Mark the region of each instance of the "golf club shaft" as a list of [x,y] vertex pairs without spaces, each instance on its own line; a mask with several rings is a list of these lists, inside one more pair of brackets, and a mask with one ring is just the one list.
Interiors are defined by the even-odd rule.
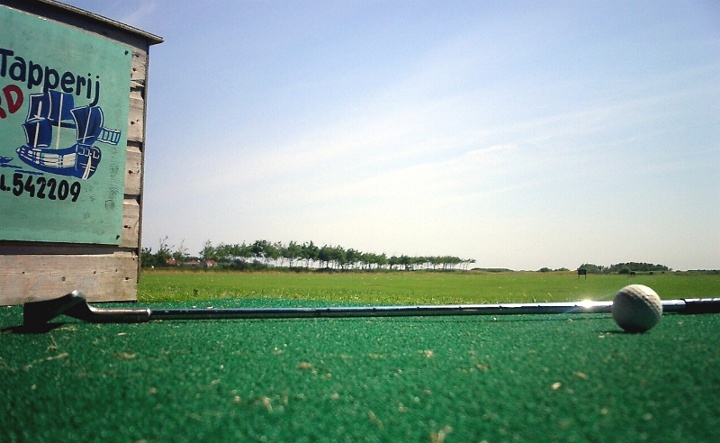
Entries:
[[[68,312],[68,315],[88,321],[95,322],[130,323],[144,322],[155,320],[247,319],[335,318],[380,317],[445,316],[480,315],[558,314],[611,313],[612,301],[588,301],[586,302],[556,303],[481,304],[475,305],[439,305],[348,307],[290,308],[177,309],[151,309],[147,308],[119,309],[101,309],[89,306],[87,311]],[[662,302],[664,312],[689,314],[712,313],[720,313],[720,298],[707,299],[670,300]]]
[[610,312],[612,302],[593,302],[591,303],[549,303],[527,304],[463,305],[427,305],[405,306],[371,306],[300,308],[269,308],[247,309],[150,310],[150,319],[170,319],[174,320],[189,319],[214,318],[278,319],[287,318],[343,318],[366,317],[398,317],[433,316],[490,315],[579,313],[584,312]]

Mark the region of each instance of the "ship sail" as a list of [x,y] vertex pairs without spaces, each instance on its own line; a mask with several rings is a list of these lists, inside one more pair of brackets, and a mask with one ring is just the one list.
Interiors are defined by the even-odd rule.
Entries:
[[[121,138],[121,131],[103,127],[104,117],[102,109],[98,106],[88,106],[74,107],[74,100],[71,94],[51,90],[41,94],[30,95],[30,104],[27,118],[23,126],[26,136],[26,145],[16,149],[19,159],[39,170],[50,173],[75,177],[85,180],[94,175],[103,155],[98,147],[93,146],[96,142],[117,145]],[[65,148],[60,148],[60,128],[75,128],[75,145]],[[57,131],[53,148],[53,131]]]
[[27,145],[34,148],[45,148],[49,147],[52,140],[52,123],[46,119],[39,119],[41,120],[27,121],[22,125],[25,132]]
[[51,125],[71,128],[75,126],[71,112],[74,106],[73,95],[60,92],[54,90],[50,90],[42,94],[34,94],[30,96],[30,104],[26,121],[30,121],[47,120]]
[[72,116],[75,122],[77,135],[77,144],[91,146],[96,142],[101,132],[104,118],[102,108],[86,106],[84,107],[76,108],[71,110]]

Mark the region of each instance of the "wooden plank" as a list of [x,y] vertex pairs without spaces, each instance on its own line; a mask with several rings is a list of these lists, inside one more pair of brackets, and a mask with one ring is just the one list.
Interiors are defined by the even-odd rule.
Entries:
[[74,290],[82,290],[90,301],[137,301],[138,256],[130,252],[117,252],[112,254],[102,255],[0,255],[0,305],[23,304],[28,297],[36,297],[51,298],[63,295]]
[[146,51],[135,48],[132,53],[131,70],[131,80],[133,83],[133,87],[144,87],[146,81],[147,75],[148,55]]
[[129,141],[144,141],[144,109],[145,103],[143,99],[134,94],[131,93],[128,113],[129,117],[127,139]]
[[[140,205],[137,199],[132,197],[123,200],[123,215],[120,248],[125,248],[139,251],[140,237],[140,224],[141,210]],[[33,243],[21,242],[0,242],[0,255],[10,254],[11,255],[20,253],[20,250],[26,249],[34,244]],[[70,244],[63,246],[64,253],[71,254],[75,251],[82,253],[84,248],[96,248],[92,245],[82,245],[74,246]],[[37,243],[37,250],[46,250],[52,254],[55,248],[54,244],[42,243]]]
[[[4,241],[0,243],[0,255],[105,255],[112,254],[119,251],[118,247],[110,245],[82,244],[66,243],[19,242],[6,242]],[[2,282],[0,282],[0,288],[2,288]]]
[[142,178],[142,157],[143,159],[142,153],[137,146],[128,146],[126,154],[125,194],[127,196],[138,196],[141,194]]
[[126,248],[139,249],[140,229],[140,206],[137,200],[131,199],[125,199],[123,206],[123,221],[121,241],[120,247]]

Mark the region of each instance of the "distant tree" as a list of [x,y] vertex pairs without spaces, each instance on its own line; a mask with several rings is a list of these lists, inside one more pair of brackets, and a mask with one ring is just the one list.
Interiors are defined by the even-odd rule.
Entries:
[[172,257],[176,260],[181,263],[185,261],[189,256],[188,251],[184,244],[184,240],[182,240],[176,251],[172,252]]
[[388,265],[388,260],[386,255],[387,254],[383,253],[382,254],[374,256],[374,260],[378,267],[383,268]]
[[402,255],[399,259],[399,264],[403,266],[405,271],[409,271],[414,270],[415,266],[415,260],[411,257],[406,255]]
[[399,258],[396,256],[394,255],[388,258],[388,262],[389,268],[394,271],[399,264]]
[[320,247],[318,253],[317,258],[320,262],[322,266],[323,263],[325,268],[329,268],[332,254],[331,253],[331,248],[327,245],[323,245],[325,246]]
[[475,263],[475,259],[464,259],[454,256],[414,256],[404,255],[387,257],[385,253],[379,254],[363,252],[353,248],[347,249],[339,245],[334,246],[326,245],[320,248],[311,241],[301,245],[291,240],[286,246],[281,242],[272,242],[265,240],[257,240],[250,244],[228,244],[220,243],[216,248],[209,239],[204,244],[197,257],[190,257],[184,239],[174,251],[167,236],[160,240],[157,253],[153,253],[152,248],[142,248],[141,253],[141,262],[143,267],[156,266],[166,266],[171,257],[181,264],[189,259],[216,260],[221,266],[239,269],[263,269],[271,265],[295,267],[299,260],[304,260],[306,269],[313,265],[328,268],[345,270],[360,269],[385,269],[410,271],[427,269],[453,271],[459,268],[466,271],[470,263]]
[[247,260],[253,257],[253,246],[247,244],[246,245],[244,241],[241,245],[235,244],[232,247],[233,256],[236,260],[240,259],[242,261]]
[[345,250],[341,246],[329,247],[330,259],[334,266],[332,267],[337,268],[345,269],[347,262],[347,255]]
[[265,255],[266,264],[268,264],[272,261],[273,263],[277,263],[277,261],[281,258],[282,244],[281,242],[271,243],[268,242],[268,245],[264,255]]
[[211,260],[218,261],[219,257],[218,250],[219,249],[212,246],[212,242],[209,240],[207,240],[204,245],[203,249],[199,252],[201,257],[204,261]]
[[308,268],[311,262],[319,260],[319,249],[312,241],[309,243],[304,243],[301,247],[301,257],[306,263],[306,268]]
[[156,259],[155,254],[153,254],[151,248],[141,248],[141,267],[156,267]]
[[362,253],[361,261],[364,263],[365,269],[374,269],[386,267],[388,260],[385,254],[366,253]]
[[350,269],[354,268],[356,264],[361,262],[363,255],[360,251],[350,248],[345,253],[345,261],[347,265]]
[[295,242],[294,241],[290,241],[287,247],[283,248],[283,254],[287,259],[289,263],[289,267],[293,267],[296,260],[302,256],[302,247]]
[[160,239],[158,251],[155,255],[155,260],[156,266],[166,266],[167,262],[172,256],[172,246],[169,245],[168,240],[168,236],[163,237],[165,238]]
[[251,247],[252,255],[257,261],[264,260],[266,252],[270,246],[270,242],[266,240],[256,240]]
[[231,253],[231,249],[232,245],[227,245],[221,242],[215,249],[215,255],[218,262],[227,264],[231,261],[233,256]]

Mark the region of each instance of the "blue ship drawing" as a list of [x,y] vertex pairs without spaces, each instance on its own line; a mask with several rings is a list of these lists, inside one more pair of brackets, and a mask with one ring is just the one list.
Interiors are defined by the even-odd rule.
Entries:
[[[98,106],[87,106],[75,107],[72,94],[51,90],[44,93],[31,95],[28,115],[23,126],[27,143],[16,150],[19,159],[33,168],[48,173],[79,178],[84,180],[90,178],[95,173],[102,157],[100,149],[94,146],[96,141],[117,146],[121,137],[121,131],[103,128],[104,118],[102,108]],[[61,133],[64,133],[63,128],[74,132],[74,145],[67,147],[61,147]]]

